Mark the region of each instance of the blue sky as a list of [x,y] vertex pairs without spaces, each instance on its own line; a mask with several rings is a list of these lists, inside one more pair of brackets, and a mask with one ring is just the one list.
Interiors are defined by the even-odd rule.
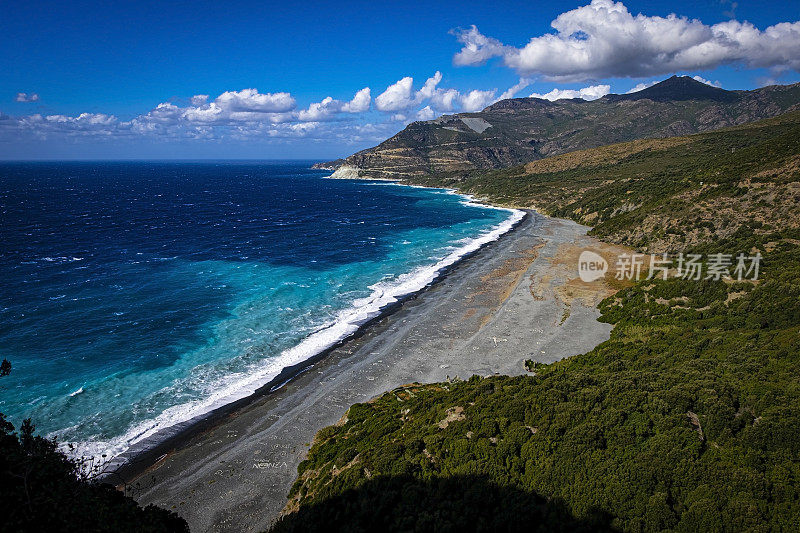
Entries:
[[701,0],[689,2],[585,0],[581,2],[441,2],[431,3],[333,2],[327,3],[213,2],[34,2],[6,4],[0,27],[0,159],[119,158],[329,158],[343,156],[372,145],[403,128],[411,120],[482,108],[500,97],[537,95],[598,97],[607,92],[624,92],[675,73],[695,75],[728,89],[749,89],[767,84],[800,82],[800,2],[768,2]]

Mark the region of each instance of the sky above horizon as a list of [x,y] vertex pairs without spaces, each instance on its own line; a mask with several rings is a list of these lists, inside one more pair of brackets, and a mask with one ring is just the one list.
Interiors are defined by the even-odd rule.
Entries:
[[800,0],[767,3],[744,0],[647,1],[497,2],[466,3],[447,0],[438,3],[332,2],[297,3],[241,2],[226,4],[206,2],[22,2],[6,5],[0,26],[0,159],[150,159],[179,158],[334,159],[380,143],[415,120],[428,120],[446,113],[477,111],[498,100],[511,97],[578,97],[589,99],[642,88],[674,74],[687,75],[728,90],[800,82]]

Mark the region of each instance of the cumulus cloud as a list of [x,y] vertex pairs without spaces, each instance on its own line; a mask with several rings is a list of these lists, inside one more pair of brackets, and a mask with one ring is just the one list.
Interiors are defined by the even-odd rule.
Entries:
[[208,101],[209,95],[204,95],[200,94],[202,95],[196,95],[191,97],[190,102],[192,106],[200,106],[204,105]]
[[457,89],[444,89],[438,87],[443,77],[439,70],[433,76],[427,79],[418,91],[413,91],[413,77],[404,77],[388,87],[385,91],[375,98],[375,108],[381,111],[389,112],[405,110],[429,101],[437,109],[443,111],[451,111],[460,105],[462,96]]
[[288,111],[295,108],[295,100],[289,93],[285,92],[260,94],[256,89],[251,88],[238,91],[226,91],[216,98],[215,102],[219,107],[227,109],[233,112],[249,112],[278,113]]
[[[233,113],[226,113],[224,109],[215,102],[213,102],[207,105],[189,107],[181,111],[180,117],[191,122],[216,122],[230,117]],[[165,105],[160,103],[156,109],[161,108]]]
[[463,66],[466,65],[477,65],[485,63],[490,58],[502,55],[506,47],[500,41],[496,39],[484,36],[480,33],[474,24],[469,29],[452,31],[463,46],[461,51],[456,54],[453,59],[454,64]]
[[314,121],[327,120],[340,110],[342,106],[341,102],[335,100],[331,97],[327,97],[320,102],[310,104],[309,108],[305,110],[301,110],[298,114],[298,118],[303,121]]
[[438,109],[445,112],[454,110],[459,105],[460,95],[460,91],[450,88],[452,89],[438,89],[431,98],[431,104]]
[[517,84],[508,89],[499,96],[498,100],[502,100],[506,99],[513,98],[518,92],[527,87],[531,84],[531,80],[527,78],[521,78]]
[[309,109],[298,111],[297,118],[302,121],[321,121],[333,119],[340,113],[362,113],[368,111],[371,103],[370,89],[367,87],[360,90],[356,93],[351,101],[347,102],[342,102],[331,97],[327,97],[320,102],[310,104]]
[[461,96],[461,102],[462,110],[468,112],[475,112],[483,109],[498,99],[495,98],[496,90],[473,90]]
[[342,112],[351,113],[361,113],[369,110],[371,101],[370,87],[365,87],[356,93],[351,101],[344,104],[341,109]]
[[[125,137],[134,135],[157,136],[164,138],[189,138],[193,139],[265,137],[305,137],[323,129],[321,123],[341,117],[369,111],[371,102],[370,88],[366,87],[356,92],[351,101],[343,102],[329,97],[298,110],[293,96],[289,92],[261,93],[255,88],[224,92],[212,100],[206,95],[193,95],[185,107],[168,102],[161,103],[152,109],[127,121],[122,121],[113,115],[86,113],[75,116],[57,114],[45,116],[34,115],[0,118],[1,134],[17,137],[30,135],[41,140],[55,135]],[[353,133],[353,125],[343,126],[339,124],[336,131],[349,131],[357,138],[364,138],[360,129]],[[327,135],[340,135],[331,129]]]
[[649,82],[645,82],[639,83],[631,89],[630,90],[625,93],[627,94],[631,94],[645,89],[658,83],[658,81],[651,81]]
[[136,131],[153,131],[159,126],[166,126],[181,123],[189,123],[198,131],[207,126],[252,122],[282,123],[296,118],[298,113],[294,111],[296,104],[295,99],[287,92],[271,93],[261,93],[254,89],[246,89],[238,91],[226,91],[210,102],[208,95],[195,95],[190,100],[190,106],[180,107],[170,103],[162,103],[152,110],[133,119],[130,123]]
[[428,105],[421,109],[417,112],[416,119],[423,121],[432,120],[436,115],[435,111]]
[[[295,112],[296,101],[288,92],[268,93],[261,93],[256,89],[249,88],[238,91],[225,91],[209,103],[209,95],[195,95],[190,100],[190,106],[180,107],[170,103],[162,103],[149,112],[130,121],[138,131],[151,131],[158,125],[172,125],[180,123],[189,123],[200,132],[204,126],[223,125],[252,122],[281,123],[296,119],[301,112]],[[314,109],[309,112],[322,112],[322,109]]]
[[16,139],[21,138],[22,134],[29,134],[38,139],[45,139],[53,135],[57,135],[67,138],[92,137],[111,137],[118,133],[120,126],[119,120],[113,115],[90,113],[83,113],[76,116],[70,116],[58,114],[44,116],[40,114],[34,114],[16,118],[4,116],[0,118],[0,133],[9,133]]
[[25,103],[30,103],[39,101],[39,95],[36,93],[28,93],[20,92],[16,94],[15,101]]
[[718,81],[713,81],[713,82],[705,79],[698,75],[691,77],[696,81],[715,87],[720,88],[722,84]]
[[436,71],[436,73],[431,77],[427,79],[423,86],[418,92],[418,99],[429,99],[435,95],[436,91],[436,87],[441,81],[443,76],[440,71]]
[[173,104],[169,103],[161,103],[155,108],[143,115],[134,119],[142,124],[146,123],[159,124],[170,124],[179,120],[186,111]]
[[[530,84],[530,79],[522,78],[513,86],[501,92],[497,89],[477,89],[464,91],[442,86],[445,77],[438,70],[418,87],[411,76],[401,78],[373,99],[369,86],[357,91],[350,100],[341,101],[330,96],[298,109],[295,99],[289,92],[261,93],[255,88],[224,92],[215,98],[202,94],[192,96],[186,105],[164,102],[129,120],[120,120],[114,115],[98,113],[85,113],[73,116],[59,114],[12,117],[0,114],[0,136],[15,139],[28,137],[40,139],[59,136],[73,138],[85,137],[94,139],[146,137],[164,139],[286,139],[299,138],[352,143],[383,140],[412,120],[432,120],[446,112],[473,112],[481,110],[499,100],[513,97]],[[552,99],[569,97],[596,98],[608,92],[608,86],[597,85],[577,90],[559,90],[538,96]]]
[[800,22],[783,22],[760,30],[750,23],[731,20],[708,26],[698,20],[671,14],[666,17],[631,14],[623,3],[610,0],[592,0],[591,4],[560,14],[551,24],[555,32],[534,37],[522,48],[505,45],[496,39],[482,35],[475,26],[456,33],[462,48],[453,58],[455,65],[479,65],[494,57],[501,57],[506,65],[524,75],[539,74],[551,80],[567,82],[614,77],[643,77],[689,70],[705,70],[727,64],[741,64],[749,67],[800,70]]
[[108,126],[117,122],[117,118],[113,115],[87,113],[83,113],[75,117],[60,115],[50,115],[45,117],[45,120],[52,123],[65,123],[89,126]]
[[414,103],[419,104],[428,101],[437,110],[446,112],[454,110],[460,106],[461,96],[460,92],[456,89],[448,88],[447,89],[438,87],[443,77],[439,70],[433,76],[427,79],[423,86],[416,94]]
[[375,98],[375,105],[378,110],[383,111],[395,111],[408,108],[414,104],[412,97],[413,78],[408,76],[399,80],[395,83],[391,85],[382,93]]
[[532,82],[526,78],[521,78],[517,84],[510,88],[497,97],[497,89],[481,90],[472,90],[463,93],[453,88],[443,88],[439,86],[443,78],[442,73],[438,71],[425,81],[421,88],[415,91],[413,77],[404,77],[388,87],[385,91],[375,98],[375,109],[389,113],[394,113],[393,120],[407,120],[408,113],[418,106],[425,105],[416,112],[417,120],[428,120],[447,112],[455,111],[472,112],[478,111],[499,100],[512,97]]
[[420,104],[428,101],[440,113],[435,113],[436,116],[442,112],[453,111],[464,106],[464,97],[458,90],[451,88],[440,88],[438,86],[442,80],[442,75],[439,70],[433,76],[427,79],[423,86],[416,94],[414,104]]
[[552,101],[563,99],[579,98],[586,100],[595,100],[610,93],[610,85],[594,85],[575,90],[573,89],[554,89],[549,92],[544,94],[534,93],[529,97],[544,99]]

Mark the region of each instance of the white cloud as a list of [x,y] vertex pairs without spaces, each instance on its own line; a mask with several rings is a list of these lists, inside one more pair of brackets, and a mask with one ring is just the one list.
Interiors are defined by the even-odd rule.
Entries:
[[428,78],[419,90],[413,91],[413,77],[404,77],[388,87],[384,92],[375,98],[376,109],[386,112],[397,112],[394,117],[402,117],[393,120],[406,120],[410,110],[420,105],[428,104],[423,108],[416,111],[423,116],[433,118],[445,112],[456,111],[473,112],[478,111],[499,100],[511,97],[530,84],[530,80],[523,78],[515,85],[496,97],[497,89],[485,90],[472,90],[462,94],[458,89],[438,87],[443,78],[441,71],[437,71],[432,77]]
[[[71,137],[88,136],[95,138],[129,137],[137,136],[167,139],[284,139],[301,137],[318,140],[328,139],[348,143],[381,140],[397,132],[398,127],[413,120],[431,120],[445,112],[456,111],[471,112],[478,111],[497,101],[497,89],[467,91],[463,93],[453,88],[442,88],[443,74],[438,70],[415,91],[412,77],[401,78],[375,99],[375,109],[387,112],[382,118],[368,115],[372,101],[370,88],[366,87],[356,92],[352,99],[344,102],[329,96],[302,109],[296,109],[296,101],[289,92],[261,93],[255,89],[227,91],[212,99],[207,95],[193,95],[186,106],[164,102],[128,121],[121,121],[111,114],[87,113],[74,116],[56,114],[47,116],[35,115],[16,117],[0,116],[1,133],[17,137],[27,135],[37,138],[46,138],[59,135]],[[512,97],[531,82],[521,78],[518,83],[501,94],[501,98]],[[335,119],[338,123],[334,126],[326,124]],[[365,114],[357,119],[348,115]]]
[[438,89],[431,98],[431,103],[438,109],[444,111],[453,111],[458,104],[460,95],[458,90],[450,88],[452,89]]
[[255,89],[250,88],[239,91],[226,91],[216,98],[215,102],[218,106],[231,112],[244,112],[277,113],[285,112],[295,108],[295,100],[288,92],[271,93],[261,94]]
[[39,95],[36,93],[28,93],[20,92],[16,94],[15,101],[17,102],[30,103],[39,101]]
[[297,118],[298,112],[293,111],[296,105],[295,99],[288,92],[270,93],[260,93],[255,89],[245,89],[238,91],[226,91],[209,103],[207,95],[195,95],[190,99],[191,105],[182,108],[169,103],[161,103],[153,110],[132,120],[131,124],[139,130],[153,130],[153,124],[169,125],[184,122],[192,123],[196,129],[202,125],[222,125],[249,122],[283,123]]
[[73,117],[62,115],[51,115],[44,117],[48,122],[65,124],[63,123],[87,126],[108,126],[117,122],[117,118],[112,115],[88,113],[83,113],[75,117]]
[[417,112],[416,119],[423,121],[432,120],[436,115],[435,111],[429,106],[425,106],[425,107],[421,109]]
[[506,99],[513,98],[518,92],[527,87],[531,84],[531,80],[527,78],[521,78],[517,84],[508,89],[499,96],[498,100],[502,100]]
[[698,75],[691,77],[696,81],[715,87],[720,88],[722,84],[718,81],[713,81],[713,82],[705,79]]
[[371,100],[370,89],[367,87],[360,90],[356,93],[351,101],[344,103],[331,97],[327,97],[320,102],[310,104],[309,109],[298,111],[297,118],[302,121],[321,121],[333,119],[340,113],[362,113],[369,110]]
[[[112,115],[86,113],[76,116],[55,114],[44,117],[40,115],[2,119],[3,133],[11,135],[26,133],[38,138],[64,134],[72,136],[76,134],[118,136],[144,135],[171,138],[209,139],[214,138],[239,138],[265,136],[306,136],[321,129],[320,124],[325,121],[332,120],[344,113],[353,114],[368,111],[371,103],[370,89],[367,87],[358,91],[348,103],[328,97],[297,111],[295,99],[288,92],[262,93],[255,89],[224,92],[211,101],[207,95],[194,95],[186,107],[167,102],[158,104],[155,108],[128,121],[120,121]],[[339,125],[338,131],[347,131],[352,128]],[[329,131],[327,135],[339,135]]]
[[443,77],[439,70],[432,77],[428,78],[418,91],[413,91],[413,77],[404,77],[388,87],[384,92],[375,98],[375,103],[378,110],[387,112],[407,110],[428,101],[435,109],[443,111],[451,111],[462,104],[464,98],[457,89],[444,89],[438,87]]
[[206,95],[200,94],[202,95],[196,95],[191,97],[190,102],[192,106],[201,106],[207,103],[209,96],[210,95]]
[[461,106],[463,111],[468,112],[475,112],[481,110],[498,99],[495,98],[496,90],[473,90],[468,93],[461,96]]
[[219,106],[215,101],[207,105],[186,108],[181,114],[180,116],[191,122],[214,122],[224,118],[228,115],[223,108]]
[[561,14],[551,24],[555,32],[534,37],[522,49],[504,45],[497,40],[483,35],[474,27],[456,34],[463,47],[453,58],[456,65],[478,65],[493,57],[502,57],[505,64],[524,75],[539,74],[548,79],[567,82],[614,77],[641,77],[691,70],[704,70],[727,64],[738,63],[749,67],[800,70],[800,22],[784,22],[760,30],[750,23],[732,20],[709,26],[697,20],[671,14],[666,17],[631,14],[623,3],[610,0],[593,0],[591,4]]
[[413,78],[408,76],[403,78],[391,85],[382,93],[375,98],[375,105],[378,110],[383,111],[395,111],[405,109],[413,105],[412,92]]
[[[70,137],[89,136],[94,139],[119,137],[130,138],[136,136],[165,139],[283,139],[298,138],[336,141],[349,144],[370,141],[381,141],[412,120],[431,120],[446,112],[477,112],[501,99],[511,98],[530,85],[531,79],[522,78],[513,86],[501,91],[495,88],[460,91],[454,88],[442,87],[444,76],[437,71],[417,89],[411,76],[401,78],[373,100],[369,86],[357,91],[349,101],[341,101],[330,96],[298,109],[294,97],[289,92],[261,93],[255,89],[224,92],[215,98],[204,95],[193,95],[186,106],[164,102],[128,121],[121,121],[111,114],[85,113],[74,116],[55,114],[47,116],[35,115],[15,117],[0,114],[0,134],[5,138],[45,138],[58,135]],[[601,97],[609,92],[609,85],[593,85],[579,89],[556,89],[545,94],[535,93],[531,96],[555,100],[561,98],[583,98],[589,100]],[[709,81],[695,77],[705,83]]]
[[496,39],[484,36],[480,33],[474,24],[469,30],[456,30],[452,32],[456,35],[458,40],[463,46],[461,51],[456,54],[453,59],[454,64],[459,65],[477,65],[485,63],[490,58],[502,55],[505,47],[501,42]]
[[341,109],[342,105],[338,100],[335,100],[331,97],[327,97],[318,103],[311,103],[308,109],[299,111],[298,118],[302,121],[316,121],[328,119]]
[[638,84],[628,91],[625,93],[628,94],[638,92],[656,84],[659,81],[649,81],[651,82],[646,82],[638,83]]
[[436,71],[433,77],[428,78],[421,89],[418,91],[417,95],[418,99],[429,99],[434,96],[437,90],[436,87],[440,83],[442,79],[442,75],[440,71]]
[[343,105],[341,109],[342,112],[351,113],[360,113],[368,111],[371,103],[371,95],[369,87],[365,87],[356,93],[351,101]]
[[429,101],[435,109],[442,111],[451,111],[459,106],[461,96],[458,90],[450,88],[448,89],[439,88],[438,86],[443,77],[439,70],[432,77],[428,78],[422,88],[416,94],[415,103],[417,104]]
[[44,116],[36,114],[15,118],[7,117],[9,120],[2,120],[3,131],[10,132],[16,139],[20,139],[22,133],[29,133],[39,139],[45,139],[53,135],[57,135],[70,138],[87,137],[109,137],[114,135],[119,131],[120,123],[116,116],[98,113],[83,113],[76,116],[70,116],[59,114]]
[[552,101],[571,98],[580,98],[586,100],[595,100],[610,93],[610,85],[593,85],[576,90],[570,89],[554,89],[549,92],[544,94],[534,93],[529,97],[544,99]]

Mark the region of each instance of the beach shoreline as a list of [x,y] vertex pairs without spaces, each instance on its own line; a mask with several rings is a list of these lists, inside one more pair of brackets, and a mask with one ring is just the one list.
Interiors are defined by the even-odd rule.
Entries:
[[[486,234],[475,238],[466,247],[476,243],[478,248],[464,252],[457,250],[453,262],[442,266],[437,265],[431,280],[415,290],[395,297],[388,304],[381,307],[376,314],[359,323],[356,330],[338,339],[331,345],[296,363],[285,366],[279,373],[248,395],[225,403],[197,416],[159,430],[155,433],[131,444],[126,450],[105,462],[96,477],[98,481],[123,486],[132,478],[136,478],[162,459],[169,451],[181,447],[190,439],[214,427],[227,417],[262,397],[276,391],[321,361],[334,350],[362,336],[372,325],[397,311],[407,301],[416,297],[443,279],[463,262],[514,231],[533,212],[502,207],[495,207],[475,200],[472,196],[449,189],[442,189],[462,197],[466,202],[483,207],[507,211],[513,214],[508,220]],[[499,235],[481,243],[482,238],[495,233]],[[396,183],[400,186],[416,186]]]
[[523,375],[525,358],[547,363],[587,351],[608,338],[612,326],[598,322],[597,302],[611,292],[601,284],[591,287],[576,284],[577,273],[573,261],[581,248],[601,250],[608,245],[586,236],[587,227],[530,212],[515,229],[457,264],[435,284],[403,302],[394,312],[373,322],[356,337],[340,345],[278,389],[251,400],[215,418],[143,461],[109,481],[122,485],[142,504],[154,503],[177,512],[188,520],[193,531],[257,531],[266,529],[283,509],[298,466],[318,430],[337,422],[351,404],[363,402],[408,382],[429,383],[474,375]]

